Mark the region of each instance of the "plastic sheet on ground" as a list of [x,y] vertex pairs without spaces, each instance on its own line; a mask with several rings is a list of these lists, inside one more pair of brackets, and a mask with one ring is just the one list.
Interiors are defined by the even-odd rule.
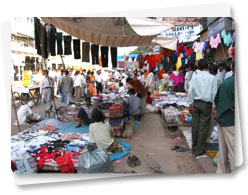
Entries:
[[116,160],[118,160],[122,158],[130,153],[131,146],[127,143],[119,139],[117,141],[119,145],[123,146],[124,147],[124,151],[121,153],[114,153],[109,155],[110,159],[112,162]]

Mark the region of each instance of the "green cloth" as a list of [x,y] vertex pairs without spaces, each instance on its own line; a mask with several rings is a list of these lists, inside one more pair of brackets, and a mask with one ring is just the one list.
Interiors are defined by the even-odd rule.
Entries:
[[217,111],[217,121],[219,125],[223,127],[234,126],[235,120],[234,110],[235,104],[235,79],[234,75],[225,80],[224,81],[218,90],[215,100],[216,107]]

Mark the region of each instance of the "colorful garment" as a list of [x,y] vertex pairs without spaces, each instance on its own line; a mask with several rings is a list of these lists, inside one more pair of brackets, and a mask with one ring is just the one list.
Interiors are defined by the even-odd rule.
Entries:
[[230,31],[227,35],[225,30],[224,29],[221,34],[222,39],[223,37],[224,43],[224,44],[228,47],[232,41],[232,38],[230,33]]
[[194,42],[193,47],[192,48],[197,52],[202,52],[204,48],[204,44],[205,46],[204,42]]
[[221,38],[219,32],[216,37],[215,39],[212,35],[210,38],[210,42],[211,48],[217,48],[218,46],[221,42]]
[[176,66],[177,70],[178,71],[182,65],[182,58],[185,56],[181,53],[177,60]]

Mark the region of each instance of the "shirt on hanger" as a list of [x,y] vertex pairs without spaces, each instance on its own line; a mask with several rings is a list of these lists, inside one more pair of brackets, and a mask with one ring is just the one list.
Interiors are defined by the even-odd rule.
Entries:
[[217,48],[218,46],[221,42],[221,38],[219,33],[218,33],[216,38],[215,39],[212,35],[210,38],[210,42],[211,48]]
[[204,47],[204,42],[194,42],[193,47],[191,47],[197,51],[195,52],[202,52]]
[[227,35],[225,30],[224,29],[221,34],[222,39],[223,37],[224,43],[226,46],[229,46],[232,41],[232,38],[230,33],[230,31]]

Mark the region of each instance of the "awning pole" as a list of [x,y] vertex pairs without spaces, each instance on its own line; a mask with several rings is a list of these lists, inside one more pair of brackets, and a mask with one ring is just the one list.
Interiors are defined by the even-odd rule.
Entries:
[[12,103],[14,107],[16,120],[17,121],[18,131],[21,132],[21,129],[19,124],[19,120],[18,120],[16,106],[14,100],[13,94],[12,85],[11,86],[11,93],[12,99]]

